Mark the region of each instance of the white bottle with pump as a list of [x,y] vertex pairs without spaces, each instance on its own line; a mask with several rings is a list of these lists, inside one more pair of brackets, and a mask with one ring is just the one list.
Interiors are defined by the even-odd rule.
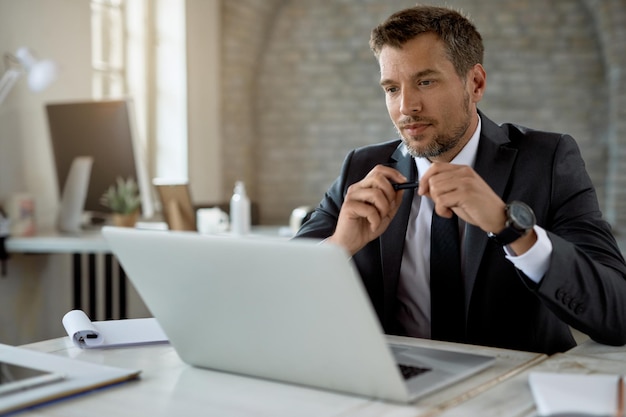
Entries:
[[230,201],[230,217],[231,233],[238,235],[244,235],[250,232],[251,219],[250,212],[250,201],[247,196],[244,183],[241,181],[237,181],[235,185],[233,194]]

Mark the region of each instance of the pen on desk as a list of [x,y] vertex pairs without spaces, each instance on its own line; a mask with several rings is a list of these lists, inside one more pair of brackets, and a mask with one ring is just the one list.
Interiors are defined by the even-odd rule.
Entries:
[[624,381],[623,376],[620,375],[618,381],[618,387],[617,404],[616,417],[624,417]]
[[399,183],[393,184],[393,186],[394,190],[411,189],[415,189],[419,187],[419,182],[407,182],[405,183]]

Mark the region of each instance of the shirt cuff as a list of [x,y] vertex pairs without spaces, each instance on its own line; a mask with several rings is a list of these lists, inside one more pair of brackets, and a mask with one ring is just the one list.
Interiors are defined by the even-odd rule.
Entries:
[[534,230],[537,236],[537,240],[533,246],[526,252],[520,256],[516,256],[506,245],[504,248],[507,259],[513,263],[515,267],[523,272],[529,279],[538,284],[548,270],[551,254],[553,249],[552,244],[545,230],[538,226],[534,226]]

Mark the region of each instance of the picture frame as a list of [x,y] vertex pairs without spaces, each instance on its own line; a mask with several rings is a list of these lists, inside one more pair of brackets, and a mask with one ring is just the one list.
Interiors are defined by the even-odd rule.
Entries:
[[168,226],[169,230],[184,231],[197,231],[195,211],[191,197],[190,187],[188,183],[184,181],[175,181],[159,179],[154,179],[153,184],[158,195],[164,219]]

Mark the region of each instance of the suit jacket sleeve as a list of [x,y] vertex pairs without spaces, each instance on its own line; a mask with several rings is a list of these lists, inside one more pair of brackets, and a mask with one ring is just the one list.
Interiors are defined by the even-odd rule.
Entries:
[[[389,164],[394,161],[394,156],[400,143],[399,139],[350,151],[344,159],[339,176],[327,191],[324,197],[310,218],[297,233],[296,237],[326,238],[333,234],[336,226],[340,210],[348,187],[354,183],[361,180],[378,164]],[[404,175],[411,176],[409,172],[405,170]]]
[[546,306],[565,322],[585,333],[598,342],[613,345],[622,345],[626,343],[626,268],[623,257],[611,232],[610,226],[602,218],[594,188],[586,171],[576,143],[570,136],[563,135],[558,142],[553,157],[553,166],[548,204],[542,206],[541,218],[547,223],[541,225],[547,230],[553,246],[549,269],[538,285],[530,285]]

